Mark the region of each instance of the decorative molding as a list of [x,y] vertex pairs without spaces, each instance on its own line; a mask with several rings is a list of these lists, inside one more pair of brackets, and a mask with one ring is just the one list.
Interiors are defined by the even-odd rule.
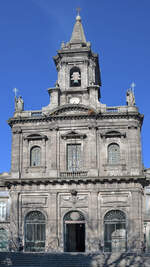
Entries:
[[26,173],[45,173],[46,171],[46,166],[28,166],[30,167],[25,167],[24,169]]
[[14,127],[16,128],[12,128],[13,135],[14,134],[18,134],[22,133],[22,131],[21,127]]
[[128,129],[138,129],[138,126],[130,125],[132,126],[128,126]]
[[80,133],[73,131],[71,131],[65,134],[63,134],[62,133],[61,138],[66,140],[69,139],[83,139],[87,137],[87,135],[85,134]]
[[75,115],[88,115],[88,113],[90,116],[91,112],[90,115],[89,112],[90,110],[94,115],[97,114],[96,110],[93,109],[95,108],[84,106],[86,105],[80,104],[66,104],[68,105],[64,105],[57,108],[49,113],[50,116],[57,116],[64,115],[65,117],[69,115],[70,115],[70,111],[72,116],[72,114]]
[[75,189],[71,189],[73,190],[70,190],[71,195],[76,196],[77,195],[77,191]]
[[97,130],[98,128],[97,123],[96,122],[92,122],[88,124],[88,128],[90,129],[94,129]]
[[4,180],[4,184],[7,188],[11,188],[12,186],[16,186],[35,185],[41,185],[41,184],[45,185],[52,184],[50,185],[61,184],[59,185],[67,184],[71,185],[72,184],[97,184],[110,183],[114,182],[118,183],[122,182],[127,183],[131,183],[131,182],[135,183],[139,183],[143,186],[149,185],[147,183],[146,177],[142,175],[133,175],[131,176],[125,175],[123,176],[105,176],[94,178],[95,177],[88,178],[90,177],[69,178],[51,178],[33,179],[9,179],[5,181]]
[[31,134],[25,137],[24,136],[24,140],[29,140],[27,141],[36,140],[45,140],[45,141],[49,138],[45,135],[39,135],[41,134],[33,133],[35,134]]
[[59,130],[59,126],[55,123],[53,123],[49,126],[49,130],[52,131],[54,130],[57,131]]
[[103,138],[115,138],[113,137],[117,138],[115,137],[119,138],[124,137],[125,138],[126,137],[126,133],[122,133],[118,131],[111,131],[104,133],[100,133],[100,136]]
[[[143,115],[142,115],[138,113],[134,114],[120,113],[102,113],[101,112],[97,113],[88,113],[89,108],[87,108],[86,112],[82,113],[81,113],[78,105],[72,104],[74,105],[69,105],[73,112],[73,110],[75,110],[79,111],[77,114],[77,112],[73,114],[69,114],[70,109],[69,108],[67,109],[66,107],[66,112],[68,109],[68,114],[58,114],[63,112],[58,112],[58,110],[54,112],[52,112],[46,116],[36,117],[26,117],[12,118],[8,120],[8,123],[12,128],[14,124],[15,125],[22,123],[29,123],[46,122],[50,122],[54,121],[75,119],[77,120],[82,119],[87,119],[92,118],[97,120],[114,119],[112,120],[125,119],[131,119],[138,120],[142,125],[143,119]],[[85,110],[84,108],[83,111]]]

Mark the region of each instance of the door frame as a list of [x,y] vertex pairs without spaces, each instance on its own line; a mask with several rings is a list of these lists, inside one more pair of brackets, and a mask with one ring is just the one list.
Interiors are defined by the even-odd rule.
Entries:
[[71,224],[84,224],[84,248],[85,248],[83,252],[83,254],[86,250],[86,225],[85,220],[83,221],[84,220],[80,221],[69,221],[67,220],[63,222],[64,226],[63,224],[63,231],[64,231],[63,235],[64,239],[63,237],[64,243],[64,252],[69,252],[67,251],[66,250],[66,225]]

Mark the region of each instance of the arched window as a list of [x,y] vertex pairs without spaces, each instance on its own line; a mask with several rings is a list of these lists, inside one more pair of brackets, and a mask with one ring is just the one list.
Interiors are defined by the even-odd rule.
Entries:
[[3,228],[0,228],[0,252],[4,251],[8,251],[9,247],[8,249],[8,235],[7,231]]
[[70,86],[72,87],[76,87],[81,86],[81,72],[79,68],[77,67],[73,67],[70,71]]
[[33,166],[31,167],[36,166],[40,166],[41,164],[41,148],[37,146],[35,146],[31,148],[30,155],[30,166]]
[[111,164],[119,164],[120,162],[120,148],[118,144],[114,143],[112,145],[111,143],[108,147],[108,163]]
[[40,251],[44,251],[45,247],[45,216],[39,211],[33,211],[28,213],[25,219],[25,250],[28,251],[35,251],[33,252]]
[[107,252],[111,252],[126,251],[127,238],[126,229],[126,216],[124,212],[119,210],[111,210],[105,215],[104,220],[104,251]]

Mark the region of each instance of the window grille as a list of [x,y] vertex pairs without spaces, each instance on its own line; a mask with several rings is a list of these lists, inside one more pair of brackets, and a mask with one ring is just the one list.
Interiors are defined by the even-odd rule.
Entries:
[[7,232],[4,228],[0,228],[0,252],[4,251],[8,251],[8,233]]
[[80,211],[72,211],[70,212],[69,212],[65,215],[64,220],[65,221],[85,221],[85,219],[83,215]]
[[44,251],[45,245],[45,216],[39,211],[32,211],[26,216],[25,223],[25,250],[28,251]]
[[112,221],[110,222],[115,221],[126,221],[126,217],[124,213],[125,212],[123,212],[119,210],[114,210],[110,211],[105,215],[104,220],[106,222]]
[[73,172],[79,171],[81,167],[81,144],[68,144],[67,147],[67,170]]
[[36,146],[32,148],[30,154],[30,166],[33,166],[31,167],[36,166],[40,166],[41,164],[41,148],[37,146]]
[[112,210],[114,211],[110,211],[105,215],[104,220],[104,251],[107,252],[113,252],[126,251],[127,240],[126,225],[126,216],[124,212],[119,210]]
[[108,147],[108,163],[111,164],[119,164],[120,162],[120,149],[119,145],[114,143],[115,144],[110,144]]
[[2,221],[6,220],[7,214],[7,203],[5,202],[0,202],[0,220]]

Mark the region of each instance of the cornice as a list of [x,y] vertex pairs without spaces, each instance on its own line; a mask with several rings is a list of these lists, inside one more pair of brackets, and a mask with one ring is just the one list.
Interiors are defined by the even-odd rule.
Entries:
[[133,114],[121,113],[113,114],[103,113],[99,113],[95,114],[94,112],[87,112],[87,114],[71,114],[59,115],[53,114],[49,115],[45,115],[37,117],[27,117],[11,118],[7,121],[11,128],[13,125],[20,124],[29,123],[46,122],[64,120],[68,120],[75,119],[73,120],[90,119],[100,120],[115,119],[113,120],[120,119],[133,119],[138,120],[141,124],[142,126],[143,119],[143,115],[139,113]]
[[123,176],[121,177],[115,176],[117,177],[114,176],[110,177],[91,177],[89,178],[85,177],[79,178],[81,177],[75,178],[51,178],[31,179],[10,179],[6,181],[4,181],[4,185],[8,188],[12,188],[10,187],[15,186],[35,185],[41,185],[41,184],[45,185],[52,184],[50,185],[61,184],[59,185],[66,184],[98,184],[111,183],[109,184],[116,183],[138,183],[142,185],[143,187],[147,186],[147,182],[145,177],[143,176],[131,176],[127,177]]

